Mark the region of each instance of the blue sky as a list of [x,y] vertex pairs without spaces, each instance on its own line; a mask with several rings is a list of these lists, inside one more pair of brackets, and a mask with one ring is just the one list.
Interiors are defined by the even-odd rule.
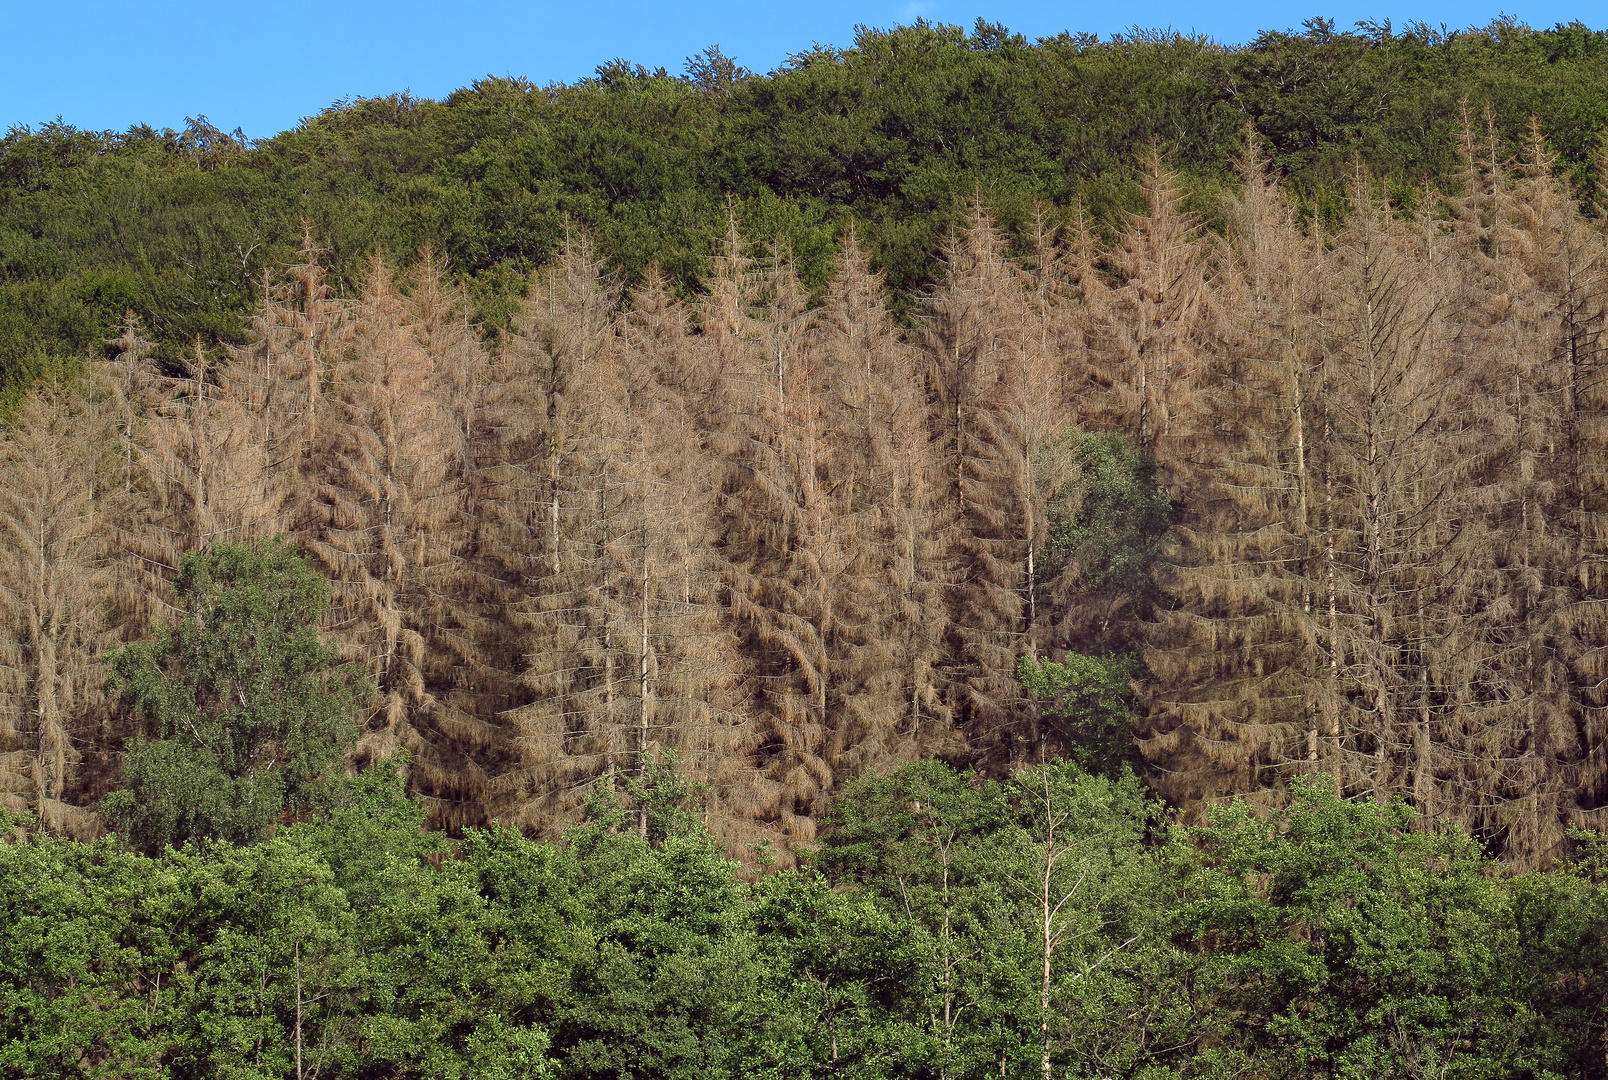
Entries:
[[416,0],[303,0],[299,3],[174,0],[0,0],[0,128],[61,118],[76,127],[123,129],[138,122],[179,127],[187,115],[203,114],[223,129],[242,127],[251,138],[269,136],[338,99],[410,90],[418,96],[440,96],[485,75],[523,75],[539,83],[576,80],[614,56],[679,73],[687,56],[715,43],[745,66],[764,72],[813,43],[850,45],[855,24],[886,27],[920,17],[970,26],[979,15],[1033,38],[1069,29],[1108,34],[1134,26],[1201,32],[1223,42],[1244,42],[1260,28],[1289,29],[1317,13],[1345,25],[1369,17],[1460,26],[1486,23],[1505,11],[1537,27],[1578,19],[1598,29],[1608,24],[1605,1],[1468,3],[1422,0],[1411,8],[1349,1],[1310,10],[1265,2],[1208,5],[1161,0],[1136,3],[1043,3],[1030,0],[859,0],[646,3],[641,0],[462,0],[453,4]]

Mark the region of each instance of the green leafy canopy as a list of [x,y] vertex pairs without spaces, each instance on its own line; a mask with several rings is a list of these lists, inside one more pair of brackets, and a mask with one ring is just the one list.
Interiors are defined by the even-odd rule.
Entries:
[[362,679],[318,633],[318,625],[328,602],[328,586],[285,540],[223,545],[183,558],[175,588],[179,618],[152,641],[127,644],[109,656],[110,689],[141,726],[125,765],[126,787],[103,802],[104,813],[135,845],[148,851],[214,837],[243,843],[263,837],[281,816],[299,816],[327,803],[356,734],[354,707],[363,691]]

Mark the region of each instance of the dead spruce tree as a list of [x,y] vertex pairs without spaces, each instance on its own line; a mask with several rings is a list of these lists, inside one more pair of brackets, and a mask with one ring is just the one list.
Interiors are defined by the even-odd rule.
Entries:
[[806,341],[827,426],[824,473],[842,487],[842,528],[848,530],[850,553],[838,584],[837,617],[828,645],[839,712],[832,734],[837,771],[846,778],[885,763],[960,749],[952,711],[943,694],[940,671],[950,623],[942,491],[943,465],[928,434],[926,401],[921,382],[923,355],[900,339],[881,288],[852,230],[845,240],[839,267]]
[[197,340],[186,377],[169,381],[153,407],[146,429],[145,467],[152,502],[147,511],[160,545],[159,562],[176,570],[180,554],[222,542],[247,542],[273,532],[279,521],[267,481],[266,447],[257,440],[245,406]]
[[83,795],[73,771],[81,758],[80,745],[102,718],[96,712],[105,676],[99,661],[115,630],[110,596],[112,536],[96,493],[97,478],[108,463],[101,458],[115,446],[112,430],[117,418],[100,400],[75,398],[56,385],[34,390],[0,444],[0,796],[7,808],[33,810],[45,828],[87,836],[97,830],[94,813],[72,803]]
[[378,691],[375,712],[359,752],[375,758],[403,745],[414,754],[413,785],[431,801],[434,819],[446,825],[473,818],[484,776],[471,751],[475,738],[443,710],[428,680],[438,585],[460,555],[465,533],[465,482],[461,472],[462,453],[441,399],[437,359],[417,340],[415,315],[384,260],[376,257],[367,272],[349,359],[334,370],[309,467],[318,483],[299,539],[332,580],[330,628],[346,656],[368,670]]
[[1059,435],[1071,419],[1058,408],[1063,395],[1058,357],[1044,348],[1032,279],[1006,255],[1004,239],[979,205],[965,229],[953,239],[945,255],[946,278],[928,302],[923,337],[927,356],[931,438],[943,457],[940,496],[935,502],[947,547],[949,622],[943,665],[946,694],[975,751],[1001,763],[1021,760],[1031,742],[1033,709],[1015,679],[1016,660],[1035,649],[1035,605],[1040,586],[1034,560],[1047,535],[1046,497],[1067,480],[1053,453]]
[[1604,573],[1608,507],[1603,466],[1608,399],[1603,332],[1608,316],[1608,237],[1582,214],[1573,193],[1554,173],[1555,162],[1533,122],[1514,178],[1504,179],[1492,165],[1489,255],[1469,257],[1483,272],[1476,310],[1483,314],[1487,379],[1504,425],[1497,431],[1507,459],[1499,481],[1504,578],[1508,597],[1501,640],[1507,647],[1506,681],[1515,702],[1503,751],[1502,782],[1486,793],[1509,852],[1522,860],[1543,863],[1561,850],[1563,819],[1590,822],[1608,778],[1601,752],[1605,715],[1602,609],[1608,586]]
[[113,541],[116,569],[112,574],[113,596],[118,609],[116,620],[130,636],[139,636],[152,627],[164,603],[167,566],[159,557],[160,549],[146,512],[149,490],[147,470],[148,422],[161,397],[162,380],[153,363],[154,345],[144,337],[138,319],[130,313],[119,326],[119,336],[107,342],[113,353],[100,379],[112,424],[110,453],[112,473],[106,485],[105,520]]
[[603,554],[613,565],[611,599],[626,679],[624,697],[636,729],[633,767],[641,780],[651,757],[661,751],[675,751],[688,778],[705,790],[705,820],[717,834],[739,843],[755,838],[752,775],[745,752],[751,744],[749,703],[737,676],[741,663],[737,640],[722,605],[722,564],[716,552],[719,470],[709,461],[702,433],[682,396],[664,375],[676,367],[671,354],[686,344],[685,313],[649,281],[620,320],[613,359],[618,379],[615,397],[624,411],[621,442],[613,444],[617,540]]
[[493,462],[482,478],[487,519],[481,526],[481,556],[495,563],[503,581],[527,702],[511,714],[521,747],[518,766],[501,780],[504,810],[536,825],[556,826],[579,804],[591,782],[608,768],[615,735],[610,697],[617,683],[596,671],[597,617],[582,597],[597,540],[588,527],[603,498],[600,464],[589,427],[608,404],[606,389],[597,383],[612,334],[611,318],[619,293],[584,239],[569,243],[559,261],[536,279],[500,356],[492,417],[495,439]]
[[501,714],[518,699],[505,668],[499,664],[502,624],[496,598],[475,560],[477,523],[482,517],[476,468],[490,441],[484,418],[490,391],[490,356],[469,316],[469,299],[448,281],[446,264],[428,247],[423,248],[406,275],[407,325],[416,347],[429,359],[430,418],[440,427],[430,436],[427,464],[434,493],[427,530],[439,546],[422,560],[422,587],[411,610],[426,644],[419,670],[429,699],[428,720],[431,744],[465,762],[473,784],[456,795],[453,812],[463,823],[485,821],[493,777],[513,759],[512,731]]
[[[1147,209],[1131,216],[1112,249],[1099,260],[1108,288],[1096,288],[1092,280],[1082,291],[1089,355],[1089,391],[1084,397],[1085,422],[1091,427],[1122,432],[1137,446],[1153,454],[1170,470],[1184,468],[1188,453],[1174,453],[1168,440],[1193,426],[1190,415],[1197,407],[1193,387],[1198,361],[1200,321],[1205,299],[1205,253],[1197,221],[1185,210],[1177,176],[1165,167],[1158,147],[1152,145],[1141,161],[1140,185]],[[1189,478],[1182,474],[1169,477],[1168,485],[1179,489]]]
[[1516,171],[1494,135],[1465,132],[1463,177],[1449,220],[1404,216],[1382,205],[1359,173],[1347,225],[1334,237],[1302,236],[1273,180],[1254,171],[1234,204],[1203,305],[1193,420],[1172,422],[1168,469],[1183,484],[1178,554],[1165,579],[1174,607],[1150,630],[1142,746],[1163,788],[1187,805],[1236,793],[1275,801],[1290,771],[1331,770],[1352,793],[1380,798],[1403,794],[1430,815],[1453,819],[1500,844],[1511,859],[1540,866],[1560,850],[1563,827],[1598,783],[1593,627],[1597,411],[1603,246],[1553,172],[1536,134]]
[[840,742],[835,736],[843,686],[836,668],[842,588],[854,557],[847,489],[831,455],[823,354],[809,347],[806,298],[788,261],[775,258],[758,267],[747,257],[733,221],[700,312],[700,352],[716,388],[719,412],[704,414],[708,444],[723,465],[718,541],[731,616],[755,698],[756,811],[792,839],[811,839],[814,819],[835,789]]
[[1407,793],[1426,813],[1465,816],[1471,808],[1458,789],[1468,782],[1494,714],[1482,692],[1490,653],[1478,632],[1479,582],[1469,571],[1479,556],[1478,489],[1470,484],[1478,465],[1479,440],[1466,379],[1466,357],[1456,348],[1446,247],[1422,222],[1402,222],[1375,198],[1361,171],[1352,184],[1352,215],[1328,254],[1318,313],[1328,431],[1323,450],[1324,482],[1333,486],[1331,531],[1335,545],[1336,615],[1332,631],[1341,707],[1331,766],[1348,788],[1381,799]]
[[273,492],[284,505],[286,527],[299,527],[315,499],[319,480],[315,452],[325,426],[340,422],[339,412],[328,399],[336,366],[345,359],[353,328],[353,303],[336,295],[321,261],[326,252],[317,245],[310,226],[306,226],[298,262],[290,266],[281,280],[265,274],[260,302],[252,317],[250,343],[231,353],[232,380],[236,394],[251,417],[255,440],[264,448]]
[[1326,429],[1315,308],[1322,241],[1297,225],[1293,208],[1261,158],[1254,135],[1241,166],[1242,189],[1227,207],[1227,241],[1217,260],[1215,288],[1208,299],[1197,383],[1201,406],[1172,448],[1188,456],[1194,483],[1184,494],[1176,551],[1165,573],[1173,604],[1149,630],[1146,658],[1155,678],[1147,688],[1141,746],[1170,797],[1187,804],[1237,794],[1277,799],[1289,772],[1318,766],[1334,749],[1338,720],[1335,572],[1332,548],[1324,530],[1333,510],[1332,486],[1322,481]]
[[625,318],[617,315],[620,291],[584,237],[576,237],[533,288],[504,355],[497,428],[500,452],[486,484],[498,520],[486,548],[515,592],[512,614],[528,664],[523,677],[529,701],[511,713],[521,749],[517,765],[499,781],[504,818],[552,832],[573,816],[594,782],[609,776],[645,776],[656,753],[675,750],[690,775],[709,789],[714,828],[730,834],[732,739],[738,730],[733,650],[721,624],[712,539],[714,489],[696,429],[664,375],[685,338],[685,313],[651,280]]

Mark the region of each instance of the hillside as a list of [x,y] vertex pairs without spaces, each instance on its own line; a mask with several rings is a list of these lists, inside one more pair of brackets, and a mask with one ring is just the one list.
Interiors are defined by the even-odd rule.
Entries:
[[846,781],[932,755],[992,771],[1105,745],[1078,693],[1029,691],[1037,657],[1082,657],[1131,672],[1140,687],[1134,745],[1156,790],[1191,812],[1234,795],[1277,803],[1295,774],[1326,771],[1356,796],[1405,797],[1429,816],[1457,822],[1520,863],[1545,863],[1565,851],[1565,825],[1595,823],[1608,783],[1600,747],[1601,591],[1608,233],[1582,211],[1537,128],[1513,158],[1498,131],[1465,127],[1456,195],[1393,210],[1386,186],[1355,165],[1343,225],[1306,224],[1250,134],[1216,232],[1204,227],[1156,150],[1142,158],[1143,209],[1103,242],[1078,215],[1041,210],[1020,259],[981,202],[941,250],[941,278],[904,330],[852,232],[816,304],[793,260],[745,240],[735,219],[693,302],[678,299],[662,273],[629,290],[579,230],[533,284],[493,348],[471,323],[472,301],[428,248],[405,273],[374,256],[353,299],[338,296],[313,241],[253,312],[246,342],[215,362],[199,342],[185,374],[165,376],[135,318],[76,389],[48,384],[29,397],[5,443],[6,578],[14,798],[71,819],[114,778],[132,728],[95,685],[107,643],[148,637],[164,622],[182,553],[286,533],[334,584],[328,630],[375,686],[357,761],[410,750],[413,785],[448,829],[499,820],[549,835],[571,820],[598,777],[641,771],[654,752],[673,749],[710,795],[710,826],[731,843],[806,842]]
[[932,281],[941,244],[978,192],[1019,242],[1036,199],[1065,209],[1079,199],[1105,227],[1140,206],[1133,167],[1139,150],[1158,138],[1201,211],[1213,218],[1246,122],[1255,124],[1304,207],[1338,215],[1353,155],[1410,201],[1425,182],[1445,190],[1452,182],[1460,100],[1491,106],[1498,131],[1516,142],[1534,113],[1570,175],[1583,183],[1608,113],[1608,36],[1578,24],[1539,31],[1508,22],[1466,32],[1382,25],[1346,31],[1315,19],[1299,34],[1268,32],[1242,47],[1159,34],[1100,41],[1070,34],[1033,43],[981,22],[972,32],[925,24],[862,33],[850,49],[801,52],[779,71],[757,77],[710,51],[677,77],[616,61],[569,87],[488,78],[436,102],[404,96],[338,103],[287,133],[249,143],[196,120],[182,133],[139,127],[120,133],[79,131],[55,124],[12,129],[0,143],[0,381],[10,386],[105,348],[124,312],[135,311],[169,369],[189,354],[197,334],[209,350],[243,342],[265,269],[294,263],[305,223],[321,238],[338,291],[354,296],[370,253],[380,247],[402,258],[428,242],[472,293],[476,319],[491,332],[503,328],[528,274],[556,257],[567,234],[586,228],[609,265],[633,284],[656,263],[686,297],[719,252],[729,209],[757,242],[785,242],[809,288],[823,285],[851,218],[902,319]]
[[1024,41],[997,27],[902,26],[756,76],[709,50],[678,77],[614,61],[573,87],[488,79],[438,102],[402,97],[342,103],[255,144],[193,120],[186,132],[13,129],[0,144],[0,1045],[0,1077],[954,1078],[1608,1078],[1608,150],[1608,35],[1580,26],[1336,30],[1322,20],[1236,48],[1168,35]]

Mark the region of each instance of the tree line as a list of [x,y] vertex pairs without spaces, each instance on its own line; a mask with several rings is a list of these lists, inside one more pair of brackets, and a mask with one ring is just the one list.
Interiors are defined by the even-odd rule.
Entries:
[[[912,331],[900,329],[852,232],[830,283],[812,298],[786,250],[745,244],[734,223],[698,302],[678,300],[661,274],[626,292],[581,232],[534,282],[508,333],[488,345],[430,251],[402,276],[376,256],[357,300],[337,297],[312,245],[256,309],[252,338],[216,365],[199,343],[185,375],[163,375],[136,321],[125,322],[116,355],[73,390],[48,385],[29,398],[4,443],[7,792],[56,827],[97,828],[85,807],[114,785],[139,724],[102,693],[102,654],[163,624],[183,552],[284,534],[332,583],[327,629],[368,685],[355,764],[410,751],[410,782],[443,828],[502,822],[555,836],[601,777],[640,774],[656,752],[674,750],[709,797],[710,828],[731,842],[806,843],[844,782],[912,759],[938,757],[993,773],[1071,753],[1104,770],[1138,753],[1156,790],[1190,811],[1235,795],[1282,801],[1297,774],[1328,772],[1349,796],[1408,800],[1430,819],[1454,821],[1518,862],[1542,866],[1565,851],[1567,825],[1592,826],[1601,797],[1603,229],[1579,207],[1538,132],[1511,159],[1496,128],[1466,124],[1459,196],[1392,208],[1359,165],[1343,226],[1302,219],[1252,139],[1220,235],[1202,228],[1157,152],[1146,157],[1145,208],[1104,244],[1081,216],[1040,213],[1024,260],[977,203]],[[1131,719],[1121,687],[1140,688]]]
[[1033,42],[983,21],[970,30],[926,23],[860,32],[847,48],[810,48],[761,76],[710,49],[675,76],[615,59],[572,85],[488,77],[436,101],[403,95],[339,102],[288,131],[254,142],[195,117],[180,130],[83,131],[59,122],[10,129],[0,141],[0,381],[15,392],[45,372],[80,362],[133,309],[172,371],[185,362],[199,333],[212,356],[247,337],[263,266],[294,263],[304,220],[313,220],[338,289],[355,295],[375,247],[409,253],[428,243],[448,260],[474,300],[477,322],[500,330],[517,304],[529,273],[556,258],[571,225],[589,229],[603,257],[633,285],[656,263],[685,299],[720,253],[729,207],[757,237],[784,237],[812,290],[831,276],[837,246],[851,219],[904,319],[937,277],[936,255],[979,189],[1015,241],[1025,244],[1035,200],[1066,208],[1080,199],[1105,226],[1140,208],[1133,167],[1134,150],[1162,138],[1201,210],[1234,183],[1229,167],[1247,121],[1263,132],[1274,166],[1290,179],[1309,213],[1342,214],[1350,159],[1356,153],[1404,199],[1427,179],[1448,191],[1457,167],[1458,100],[1491,101],[1499,130],[1517,140],[1536,114],[1575,181],[1590,186],[1594,142],[1608,122],[1608,37],[1579,23],[1536,30],[1508,19],[1467,30],[1381,23],[1346,29],[1319,18],[1292,32],[1269,31],[1242,45],[1140,31],[1106,40],[1071,32]]
[[1,810],[0,1071],[15,1077],[339,1077],[674,1078],[855,1076],[867,1078],[1341,1076],[1602,1077],[1606,879],[1599,835],[1552,872],[1511,873],[1456,827],[1434,828],[1403,803],[1344,800],[1324,774],[1296,783],[1290,804],[1266,816],[1238,800],[1198,827],[1170,826],[1134,779],[1091,776],[1069,761],[1028,766],[995,783],[929,759],[857,784],[837,804],[804,866],[742,872],[700,822],[700,797],[661,759],[640,784],[600,781],[561,843],[537,843],[512,828],[467,829],[457,841],[423,828],[425,809],[404,795],[398,757],[336,782],[322,808],[256,844],[214,839],[143,855],[115,836],[77,843]]

